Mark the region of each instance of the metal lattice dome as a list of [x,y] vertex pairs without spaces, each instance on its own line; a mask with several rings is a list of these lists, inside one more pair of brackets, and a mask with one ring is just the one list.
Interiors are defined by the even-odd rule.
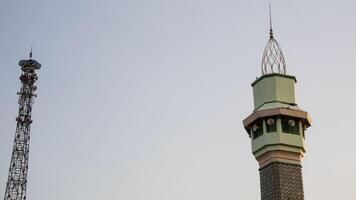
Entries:
[[265,47],[262,59],[261,67],[262,71],[262,75],[273,73],[286,74],[286,63],[280,46],[276,40],[273,36],[273,33],[271,28],[270,33],[270,37]]

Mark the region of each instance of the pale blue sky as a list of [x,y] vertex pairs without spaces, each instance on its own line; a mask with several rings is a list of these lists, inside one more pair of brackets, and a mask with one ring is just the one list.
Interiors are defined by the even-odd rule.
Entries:
[[[111,199],[134,200],[217,200],[260,199],[258,165],[251,152],[250,141],[240,121],[252,112],[253,107],[251,82],[260,74],[260,63],[263,50],[268,38],[268,10],[267,1],[261,0],[163,0],[97,1],[0,0],[0,81],[0,196],[4,194],[16,123],[15,119],[18,107],[16,93],[20,86],[18,60],[27,58],[30,45],[34,43],[34,56],[43,66],[39,72],[38,97],[34,105],[31,137],[28,194],[28,199],[47,200],[84,200]],[[298,78],[297,90],[298,104],[312,115],[314,123],[307,133],[307,152],[303,164],[305,199],[351,199],[355,198],[356,162],[355,149],[356,133],[353,127],[356,97],[356,2],[351,0],[332,1],[322,0],[309,1],[305,0],[295,1],[273,0],[273,21],[276,38],[282,47],[286,60],[288,73]]]

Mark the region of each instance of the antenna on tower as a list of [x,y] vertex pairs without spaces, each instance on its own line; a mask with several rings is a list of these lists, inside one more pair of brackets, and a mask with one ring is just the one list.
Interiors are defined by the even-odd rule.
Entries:
[[32,52],[33,48],[33,44],[31,44],[31,47],[29,55],[30,59],[32,59],[32,55],[33,53]]
[[273,34],[272,23],[272,14],[271,7],[271,3],[269,3],[269,16],[270,30],[270,38],[273,38]]

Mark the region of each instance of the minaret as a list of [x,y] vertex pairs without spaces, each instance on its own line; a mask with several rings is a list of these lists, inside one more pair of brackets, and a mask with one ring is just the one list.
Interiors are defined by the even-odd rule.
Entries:
[[286,65],[284,57],[280,47],[273,35],[272,25],[270,17],[270,36],[264,51],[261,65],[262,75],[251,84],[253,88],[254,110],[252,114],[243,120],[243,124],[251,140],[252,146],[252,152],[259,164],[261,196],[261,200],[304,200],[304,196],[302,176],[302,169],[301,162],[305,152],[305,132],[307,128],[311,126],[311,119],[307,112],[302,110],[297,104],[295,97],[295,85],[297,81],[295,77],[286,73]]
[[29,150],[30,134],[30,126],[32,122],[31,115],[32,107],[34,100],[36,96],[35,92],[37,88],[35,84],[38,78],[35,71],[40,69],[41,65],[36,61],[32,57],[32,49],[31,47],[30,58],[27,60],[22,60],[19,62],[22,72],[20,76],[20,80],[22,84],[20,91],[18,92],[19,98],[19,109],[18,116],[16,119],[17,125],[11,161],[10,164],[8,179],[4,199],[7,200],[25,200],[26,198],[27,175],[28,167]]

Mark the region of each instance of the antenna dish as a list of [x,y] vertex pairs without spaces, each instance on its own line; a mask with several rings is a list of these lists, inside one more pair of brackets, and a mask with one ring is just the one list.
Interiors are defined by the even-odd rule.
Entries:
[[269,118],[267,121],[267,124],[270,125],[270,126],[275,124],[275,120],[273,118]]
[[295,121],[291,119],[288,121],[288,125],[292,127],[294,127],[296,123],[295,122]]

